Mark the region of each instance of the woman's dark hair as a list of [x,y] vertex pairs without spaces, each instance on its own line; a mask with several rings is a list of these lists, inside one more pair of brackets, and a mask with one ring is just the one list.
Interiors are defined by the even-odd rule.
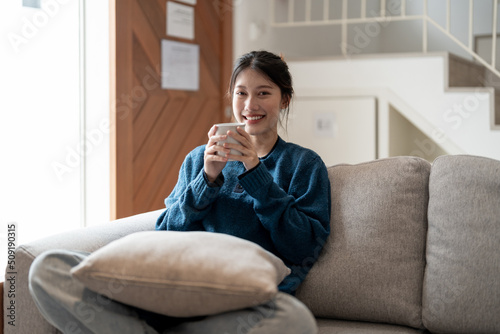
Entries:
[[286,107],[283,109],[282,118],[288,118],[290,104],[294,93],[292,83],[292,78],[286,63],[280,56],[267,51],[253,51],[243,55],[236,61],[232,74],[229,86],[228,94],[231,98],[234,91],[234,87],[237,76],[243,71],[247,69],[252,69],[264,75],[280,88],[282,100],[286,103]]

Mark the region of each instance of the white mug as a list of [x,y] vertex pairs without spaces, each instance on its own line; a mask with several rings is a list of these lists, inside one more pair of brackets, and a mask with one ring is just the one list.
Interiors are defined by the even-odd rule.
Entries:
[[[233,132],[237,133],[236,127],[243,127],[246,125],[243,123],[219,123],[221,124],[216,124],[217,128],[216,135],[226,135],[229,130],[233,131]],[[217,144],[222,146],[225,142],[231,143],[240,144],[239,142],[232,138],[228,136],[226,140],[220,141]],[[234,149],[231,149],[230,154],[235,155],[242,155],[242,153]],[[224,157],[227,155],[226,154],[222,152],[218,152],[219,155]],[[229,161],[234,161],[231,159],[229,159]]]

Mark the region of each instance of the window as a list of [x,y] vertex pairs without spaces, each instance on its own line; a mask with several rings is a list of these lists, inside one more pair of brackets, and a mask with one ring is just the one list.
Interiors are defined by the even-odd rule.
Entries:
[[[109,218],[109,134],[108,5],[106,1],[98,2],[50,0],[41,2],[41,8],[23,7],[19,1],[8,1],[0,3],[0,30],[2,37],[0,52],[0,90],[1,94],[0,123],[0,230],[1,245],[5,244],[8,223],[17,223],[17,245],[53,234],[105,221]],[[0,261],[1,268],[5,267],[3,255]],[[92,14],[92,22],[85,18]]]

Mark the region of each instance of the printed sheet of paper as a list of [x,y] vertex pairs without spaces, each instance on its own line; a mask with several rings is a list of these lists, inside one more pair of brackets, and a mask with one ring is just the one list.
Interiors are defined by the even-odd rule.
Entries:
[[194,7],[189,6],[180,4],[171,1],[167,1],[167,24],[166,35],[176,37],[193,40],[194,38],[194,26],[195,22],[194,15]]
[[165,89],[186,90],[195,91],[199,90],[199,45],[167,40],[162,40],[162,88]]
[[197,1],[198,0],[178,0],[176,1],[181,2],[191,5],[196,5]]

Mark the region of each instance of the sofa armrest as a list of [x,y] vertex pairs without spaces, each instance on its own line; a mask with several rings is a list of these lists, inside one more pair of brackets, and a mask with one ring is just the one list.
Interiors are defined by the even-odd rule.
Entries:
[[[0,328],[4,329],[4,319],[3,302],[3,298],[0,301]],[[2,295],[3,296],[3,292],[4,282],[0,282],[0,292]],[[2,332],[3,334],[3,329]]]
[[[154,230],[156,220],[163,210],[157,210],[117,220],[110,223],[101,224],[62,233],[41,239],[27,244],[21,245],[16,249],[15,297],[8,297],[4,290],[3,297],[4,305],[10,304],[14,301],[15,309],[12,318],[15,322],[15,326],[9,325],[7,317],[4,325],[4,333],[60,333],[47,322],[39,312],[30,295],[28,285],[28,275],[30,267],[35,258],[45,251],[55,249],[63,249],[92,252],[115,240],[136,232]],[[6,279],[11,278],[6,275]]]

